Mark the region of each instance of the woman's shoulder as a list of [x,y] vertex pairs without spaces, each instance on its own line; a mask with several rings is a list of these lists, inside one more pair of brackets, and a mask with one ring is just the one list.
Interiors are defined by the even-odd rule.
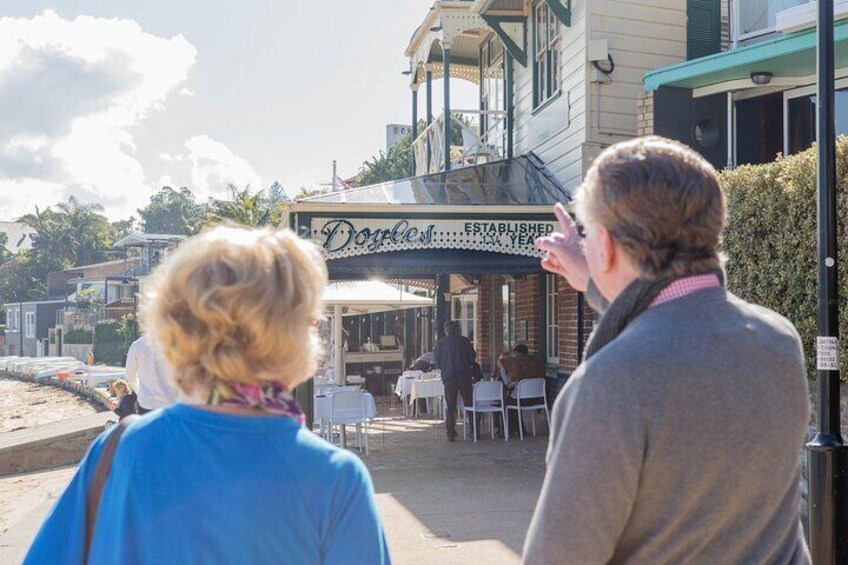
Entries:
[[348,475],[352,477],[359,477],[368,475],[365,465],[354,453],[331,444],[305,427],[301,427],[296,437],[295,447],[300,451],[301,461],[307,464],[316,471],[325,471],[332,474]]

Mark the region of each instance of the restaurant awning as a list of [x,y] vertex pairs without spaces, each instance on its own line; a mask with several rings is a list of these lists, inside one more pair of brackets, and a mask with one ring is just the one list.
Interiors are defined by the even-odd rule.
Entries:
[[430,278],[441,273],[478,273],[531,274],[541,272],[538,250],[533,245],[534,239],[555,230],[556,224],[552,206],[558,202],[571,202],[571,195],[532,152],[515,158],[316,196],[292,203],[288,219],[291,226],[322,247],[332,279],[397,278]]
[[[648,72],[644,78],[645,91],[652,91],[664,86],[680,87],[694,89],[734,81],[748,81],[750,87],[750,74],[756,72],[771,72],[775,86],[783,80],[810,77],[814,83],[816,56],[815,51],[816,29],[778,37],[774,39],[669,66]],[[839,21],[834,27],[836,68],[848,66],[848,21]]]
[[433,300],[405,291],[398,287],[376,280],[367,280],[363,281],[337,281],[329,283],[324,292],[324,304],[329,310],[336,306],[341,306],[343,316],[351,316],[379,312],[433,306]]

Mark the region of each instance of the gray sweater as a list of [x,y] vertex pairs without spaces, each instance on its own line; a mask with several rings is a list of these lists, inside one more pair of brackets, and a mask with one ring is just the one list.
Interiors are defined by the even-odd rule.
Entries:
[[800,523],[800,453],[807,430],[809,403],[801,343],[793,324],[770,310],[747,303],[718,287],[701,291],[650,309],[634,320],[621,335],[576,370],[555,403],[545,480],[524,548],[525,563],[810,563]]

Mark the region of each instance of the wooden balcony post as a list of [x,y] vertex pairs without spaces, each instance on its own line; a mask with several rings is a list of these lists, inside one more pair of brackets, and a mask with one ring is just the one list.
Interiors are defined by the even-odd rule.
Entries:
[[[428,69],[425,74],[426,80],[426,117],[427,127],[428,129],[433,120],[432,107],[432,71]],[[427,167],[426,169],[427,173],[431,173],[432,151],[432,147],[429,140],[429,133],[426,140],[427,146]]]
[[[415,141],[417,137],[418,107],[418,89],[419,85],[416,77],[411,84],[412,98],[412,113],[411,136],[411,143]],[[416,176],[417,172],[415,150],[413,146],[411,154],[412,154],[412,160],[411,165],[412,167],[410,176]]]
[[514,104],[513,57],[509,52],[505,52],[505,84],[506,136],[506,153],[505,157],[509,159],[513,158],[514,118]]
[[450,97],[450,44],[443,41],[443,63],[444,97],[444,111],[443,115],[444,123],[444,138],[443,142],[444,148],[444,170],[449,171],[451,167],[451,156],[450,154],[451,146],[450,142],[451,138],[451,120]]

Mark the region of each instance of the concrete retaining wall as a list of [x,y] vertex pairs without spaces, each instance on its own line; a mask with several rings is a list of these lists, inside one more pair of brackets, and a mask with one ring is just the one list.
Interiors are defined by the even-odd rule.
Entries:
[[93,440],[104,431],[107,422],[117,422],[118,416],[111,412],[100,412],[94,414],[11,432],[0,435],[0,476],[34,471],[79,463]]
[[60,388],[86,398],[102,406],[105,411],[77,418],[51,423],[41,426],[0,434],[0,476],[16,473],[23,473],[65,465],[78,463],[86,452],[92,440],[104,430],[106,422],[119,420],[112,410],[112,402],[107,392],[72,381],[61,381],[55,377],[37,380],[33,377],[2,371],[0,376],[26,382],[34,382],[40,385]]

